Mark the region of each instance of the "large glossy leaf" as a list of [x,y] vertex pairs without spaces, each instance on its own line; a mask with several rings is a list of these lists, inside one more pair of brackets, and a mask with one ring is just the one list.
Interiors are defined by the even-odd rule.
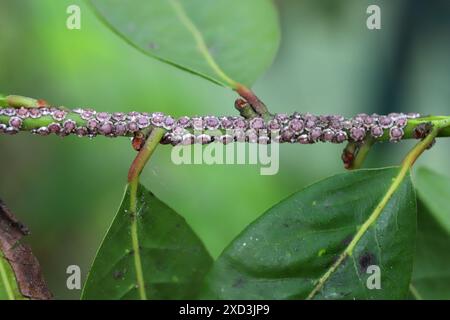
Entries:
[[89,0],[103,20],[127,41],[147,54],[218,83],[233,87],[236,81],[250,86],[271,63],[276,53],[279,42],[279,28],[276,10],[271,0],[216,0],[212,1],[198,0],[135,0],[131,2],[122,0]]
[[[308,297],[317,285],[319,279],[328,271],[329,275],[321,290],[311,298],[322,299],[388,299],[405,298],[411,278],[416,230],[416,202],[414,190],[408,174],[379,215],[367,229],[361,227],[370,217],[374,218],[373,213],[398,173],[398,167],[375,170],[364,170],[340,174],[315,184],[277,204],[239,235],[221,255],[208,275],[200,298],[240,299],[303,299]],[[370,289],[366,286],[369,275],[367,272],[370,265],[378,265],[381,271],[381,289]],[[330,269],[347,247],[359,228],[363,231],[362,236],[356,244],[352,255],[343,260],[334,270]]]
[[420,202],[418,213],[418,229],[417,246],[411,290],[416,299],[450,299],[450,192],[450,179],[428,169],[422,168],[417,173],[416,181]]
[[[137,219],[137,230],[139,251],[144,279],[146,295],[148,299],[186,299],[194,297],[198,290],[198,283],[210,267],[212,260],[201,241],[194,233],[182,217],[180,216],[143,187],[139,186],[138,192]],[[82,297],[84,299],[140,299],[136,270],[135,253],[132,248],[131,225],[132,218],[128,211],[130,199],[128,187],[121,206],[100,248],[86,282]]]

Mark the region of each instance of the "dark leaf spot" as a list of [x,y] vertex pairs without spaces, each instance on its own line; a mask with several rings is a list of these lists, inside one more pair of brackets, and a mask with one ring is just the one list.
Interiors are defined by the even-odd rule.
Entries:
[[366,253],[359,257],[359,264],[362,272],[366,272],[367,268],[371,265],[372,265],[376,264],[376,260],[375,256],[371,253]]
[[242,288],[245,282],[243,278],[239,278],[237,279],[236,279],[232,286],[234,288]]
[[351,242],[353,238],[353,235],[350,235],[345,238],[344,239],[342,242],[343,245],[348,246]]
[[113,278],[116,280],[120,280],[124,278],[124,275],[126,271],[125,270],[121,271],[123,270],[115,270],[113,274]]
[[159,45],[158,44],[154,42],[150,42],[148,45],[148,48],[152,50],[157,50],[159,49]]

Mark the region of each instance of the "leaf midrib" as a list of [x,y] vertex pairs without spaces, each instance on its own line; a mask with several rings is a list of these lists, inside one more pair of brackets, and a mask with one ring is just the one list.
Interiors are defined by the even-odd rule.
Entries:
[[217,76],[228,85],[235,90],[238,86],[238,83],[232,79],[223,71],[219,65],[215,60],[207,46],[204,38],[202,33],[195,24],[189,17],[183,7],[181,3],[177,0],[168,0],[170,5],[174,11],[176,15],[179,20],[189,32],[193,37],[197,45],[198,50],[205,60],[208,65]]
[[385,195],[375,208],[355,235],[353,239],[341,254],[336,262],[323,274],[307,297],[308,300],[313,299],[326,283],[342,264],[348,256],[352,255],[354,249],[360,240],[374,223],[376,223],[379,218],[392,197],[399,187],[409,172],[409,166],[402,166],[399,172],[390,185]]

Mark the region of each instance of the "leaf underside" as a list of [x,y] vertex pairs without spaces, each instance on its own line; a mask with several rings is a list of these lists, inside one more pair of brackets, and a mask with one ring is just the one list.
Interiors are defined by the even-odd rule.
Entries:
[[[98,15],[116,32],[128,42],[146,54],[220,84],[231,86],[226,76],[249,87],[272,62],[278,48],[280,37],[277,13],[274,5],[271,0],[216,0],[212,1],[196,0],[183,1],[177,0],[135,0],[131,6],[126,0],[90,0]],[[214,64],[225,74],[220,74]],[[204,49],[198,42],[204,42]]]
[[[139,245],[147,298],[152,299],[189,299],[194,297],[198,290],[198,284],[212,264],[212,260],[201,241],[194,233],[183,218],[158,199],[140,184],[138,191],[137,217]],[[129,189],[127,188],[122,204],[97,254],[85,285],[83,292],[82,299],[139,299],[131,237],[131,218],[128,211],[129,205]]]
[[[273,207],[241,233],[223,253],[216,262],[207,277],[199,298],[206,299],[304,299],[310,294],[319,278],[326,272],[344,250],[358,229],[371,214],[386,192],[393,179],[398,174],[398,167],[374,170],[362,170],[337,175],[315,184],[295,194]],[[407,295],[412,271],[416,225],[416,202],[414,190],[409,175],[403,181],[373,225],[369,227],[355,247],[352,256],[345,259],[314,298],[319,299],[394,299],[403,298]],[[381,270],[381,289],[368,289],[365,282],[370,275],[366,273],[368,265],[378,265]]]

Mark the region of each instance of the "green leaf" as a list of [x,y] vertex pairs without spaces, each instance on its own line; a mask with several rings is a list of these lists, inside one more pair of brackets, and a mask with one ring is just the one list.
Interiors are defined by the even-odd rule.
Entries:
[[430,212],[441,226],[450,233],[450,178],[441,175],[427,168],[421,168],[417,170],[416,179],[416,185],[419,197],[429,209]]
[[198,290],[198,284],[212,264],[212,260],[201,241],[194,233],[184,219],[140,185],[137,194],[137,230],[139,254],[141,261],[141,266],[136,265],[136,252],[132,250],[132,244],[131,227],[133,218],[128,211],[130,199],[130,192],[128,187],[119,210],[99,250],[87,279],[82,295],[82,299],[139,299],[139,293],[137,285],[136,267],[142,268],[146,294],[149,299],[188,299],[194,297]]
[[450,234],[439,223],[434,216],[422,202],[419,202],[418,219],[418,229],[417,244],[411,288],[410,288],[414,298],[419,299],[450,299]]
[[20,292],[15,275],[8,261],[4,257],[0,251],[0,300],[20,300],[25,299]]
[[449,189],[450,187],[450,179],[428,169],[422,168],[417,171],[416,184],[420,200],[418,214],[418,232],[416,253],[411,290],[416,299],[450,299],[450,199]]
[[271,63],[276,53],[280,39],[280,34],[277,13],[274,5],[271,0],[216,0],[212,1],[198,0],[183,1],[179,0],[136,0],[131,3],[121,0],[90,0],[98,15],[116,32],[128,42],[146,54],[220,84],[236,88],[238,82],[250,86]]
[[[374,170],[362,170],[337,175],[315,184],[293,195],[272,208],[240,234],[221,255],[208,275],[200,298],[238,299],[303,299],[308,297],[319,299],[390,299],[403,298],[407,295],[412,272],[416,224],[416,205],[415,194],[409,174],[401,182],[378,217],[373,214],[398,174],[398,167]],[[366,285],[369,275],[367,269],[369,265],[378,265],[381,270],[381,289],[368,289]],[[338,263],[340,257],[352,241],[358,239],[351,254]],[[315,296],[310,296],[325,273],[329,276]],[[364,223],[374,220],[366,229]],[[359,229],[361,237],[355,237]]]

